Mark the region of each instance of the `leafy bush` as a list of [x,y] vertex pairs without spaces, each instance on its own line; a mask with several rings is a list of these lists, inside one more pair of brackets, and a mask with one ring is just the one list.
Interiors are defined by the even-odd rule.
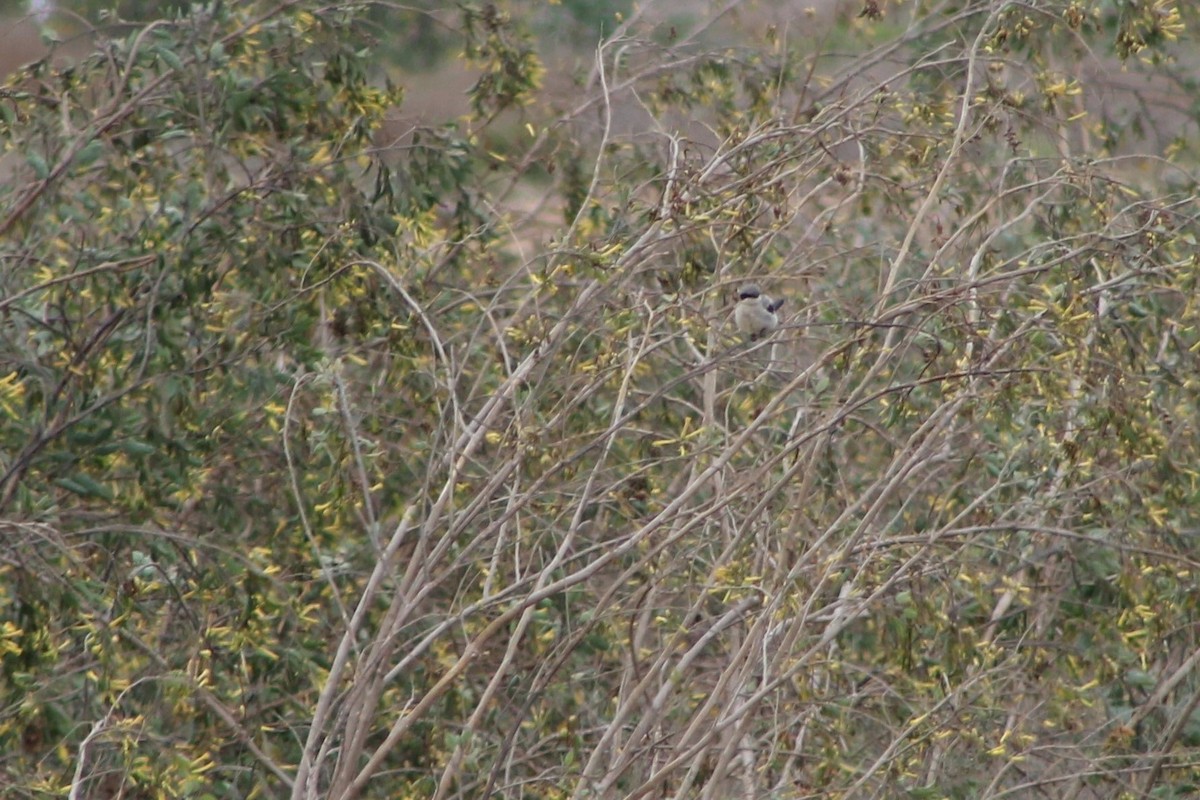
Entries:
[[[379,18],[359,4],[215,4],[130,28],[72,67],[43,62],[10,79],[0,99],[8,190],[0,200],[0,527],[0,770],[14,797],[805,796],[1189,796],[1195,783],[1195,627],[1197,244],[1194,123],[1171,106],[1197,102],[1189,46],[1195,11],[1172,2],[979,3],[873,3],[800,37],[741,7],[745,46],[706,49],[707,19],[665,35],[651,14],[600,45],[594,68],[556,95],[524,6],[463,6],[457,21],[463,61],[475,69],[469,115],[440,126],[390,130],[405,93],[382,76]],[[786,300],[781,329],[762,342],[741,342],[728,323],[737,285],[751,279]]]

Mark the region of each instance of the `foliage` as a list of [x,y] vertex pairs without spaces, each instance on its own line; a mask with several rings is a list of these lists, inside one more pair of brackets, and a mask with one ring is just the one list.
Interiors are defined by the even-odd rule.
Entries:
[[[1197,774],[1197,480],[1196,127],[1177,107],[1195,107],[1194,9],[1166,1],[871,3],[802,39],[739,4],[746,42],[716,49],[702,12],[668,34],[638,9],[562,95],[564,71],[517,5],[461,6],[454,26],[475,80],[466,117],[391,135],[405,80],[380,67],[382,6],[218,3],[122,30],[71,67],[44,61],[11,78],[0,96],[7,191],[0,199],[0,779],[14,797],[832,797],[1191,796]],[[728,323],[735,286],[751,278],[786,300],[782,329],[762,342],[740,342]]]

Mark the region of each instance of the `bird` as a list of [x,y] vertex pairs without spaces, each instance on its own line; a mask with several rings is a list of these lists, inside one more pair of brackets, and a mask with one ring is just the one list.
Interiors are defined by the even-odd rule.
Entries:
[[757,284],[749,283],[739,288],[738,293],[739,301],[735,307],[734,318],[737,329],[753,341],[777,328],[779,321],[776,313],[783,305],[783,299],[776,301],[763,294]]

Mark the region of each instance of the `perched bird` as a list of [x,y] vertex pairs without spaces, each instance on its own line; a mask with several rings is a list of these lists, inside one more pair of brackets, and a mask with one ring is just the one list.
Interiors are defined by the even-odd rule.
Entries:
[[779,321],[776,313],[783,305],[784,300],[773,301],[769,296],[763,295],[757,284],[745,284],[738,290],[739,301],[735,308],[734,316],[736,327],[742,334],[746,334],[753,341],[777,328]]

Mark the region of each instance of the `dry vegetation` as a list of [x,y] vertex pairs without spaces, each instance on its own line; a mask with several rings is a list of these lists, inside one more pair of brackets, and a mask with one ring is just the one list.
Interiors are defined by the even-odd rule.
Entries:
[[[386,28],[412,19],[394,7],[237,4],[141,27],[66,71],[46,66],[16,74],[0,99],[0,131],[16,170],[0,207],[0,527],[0,779],[17,797],[568,798],[1166,798],[1194,796],[1200,747],[1196,576],[1197,478],[1196,137],[1192,122],[1139,130],[1123,97],[1195,105],[1197,84],[1175,59],[1194,45],[1195,11],[1172,2],[863,2],[777,24],[751,3],[730,3],[717,18],[631,14],[578,64],[528,33],[539,19],[498,4],[438,13],[473,81],[464,110],[439,115],[437,91],[389,89],[371,67]],[[741,341],[728,321],[737,284],[752,279],[786,300],[781,330],[761,342]]]

